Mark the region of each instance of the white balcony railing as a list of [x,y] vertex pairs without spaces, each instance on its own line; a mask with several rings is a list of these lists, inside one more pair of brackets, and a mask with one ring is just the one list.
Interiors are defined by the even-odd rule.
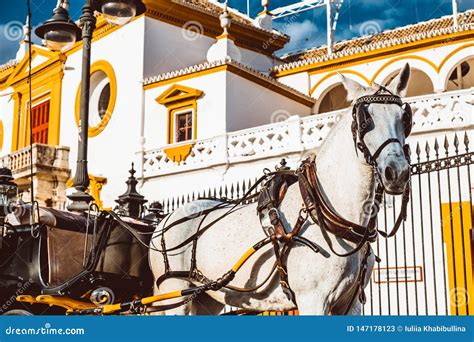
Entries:
[[49,145],[34,143],[32,148],[26,147],[3,157],[1,161],[2,166],[10,168],[15,175],[30,172],[30,167],[33,159],[33,167],[36,168],[50,169],[54,168],[59,169],[68,169],[69,148],[60,146],[49,146]]
[[[144,154],[144,177],[148,178],[168,174],[221,165],[250,161],[285,154],[304,151],[319,147],[342,113],[348,109],[305,117],[293,116],[286,121],[229,133],[212,138],[196,141],[190,154],[182,163],[176,163],[169,159],[162,148],[147,150]],[[474,126],[474,88],[464,90],[413,97],[405,100],[412,106],[414,123],[412,135],[423,134],[436,131],[465,130]]]

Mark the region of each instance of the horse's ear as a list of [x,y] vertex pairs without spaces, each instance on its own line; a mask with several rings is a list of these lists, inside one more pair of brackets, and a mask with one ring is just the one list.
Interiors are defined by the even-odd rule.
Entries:
[[410,67],[408,63],[407,62],[400,72],[390,83],[387,87],[391,92],[402,97],[404,97],[406,94],[407,89],[410,76]]
[[352,101],[360,97],[369,93],[373,92],[372,88],[366,87],[355,81],[351,79],[346,77],[340,73],[337,73],[343,85],[347,92],[347,99],[348,101]]

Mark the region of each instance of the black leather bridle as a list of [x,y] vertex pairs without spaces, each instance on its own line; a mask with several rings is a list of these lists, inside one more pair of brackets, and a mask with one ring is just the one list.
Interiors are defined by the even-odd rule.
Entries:
[[[367,163],[372,166],[379,179],[375,194],[376,214],[380,208],[376,205],[382,201],[384,191],[385,191],[380,175],[377,169],[377,160],[384,148],[392,143],[396,143],[402,146],[406,160],[410,163],[410,150],[408,144],[403,144],[398,138],[389,138],[381,144],[374,154],[372,154],[365,143],[364,138],[367,133],[375,128],[374,122],[368,111],[369,105],[374,103],[385,104],[397,104],[403,109],[402,122],[404,129],[405,139],[410,135],[413,124],[412,111],[410,105],[402,100],[399,96],[394,94],[385,87],[381,86],[374,94],[360,97],[354,102],[352,113],[353,120],[351,128],[356,152],[362,152]],[[402,203],[399,215],[391,232],[387,233],[379,230],[380,235],[386,238],[394,236],[398,230],[401,224],[407,218],[407,206],[409,201],[411,189],[410,179],[402,196]]]
[[374,103],[383,104],[397,104],[403,109],[402,122],[404,129],[405,138],[410,135],[412,127],[412,111],[409,103],[404,103],[400,97],[392,93],[382,85],[374,94],[363,96],[357,99],[353,105],[352,116],[353,120],[351,129],[356,150],[362,152],[367,163],[375,167],[377,164],[377,160],[384,148],[392,143],[397,143],[403,147],[405,157],[410,163],[409,148],[408,144],[402,144],[398,138],[389,138],[381,144],[374,154],[372,154],[365,143],[364,138],[367,133],[375,128],[373,119],[368,111],[369,105]]

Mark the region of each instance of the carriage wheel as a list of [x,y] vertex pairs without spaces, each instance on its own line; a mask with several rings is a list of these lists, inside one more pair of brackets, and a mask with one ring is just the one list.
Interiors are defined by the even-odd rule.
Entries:
[[6,312],[1,315],[5,316],[33,316],[34,314],[29,311],[21,309],[11,309],[13,310],[6,311]]

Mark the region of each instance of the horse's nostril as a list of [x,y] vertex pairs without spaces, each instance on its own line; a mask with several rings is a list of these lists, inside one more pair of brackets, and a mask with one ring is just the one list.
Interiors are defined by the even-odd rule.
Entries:
[[408,168],[403,170],[400,176],[400,180],[403,182],[407,182],[409,178],[410,172],[410,171]]
[[391,181],[394,180],[395,176],[394,172],[391,166],[387,166],[385,170],[385,177],[387,181]]

